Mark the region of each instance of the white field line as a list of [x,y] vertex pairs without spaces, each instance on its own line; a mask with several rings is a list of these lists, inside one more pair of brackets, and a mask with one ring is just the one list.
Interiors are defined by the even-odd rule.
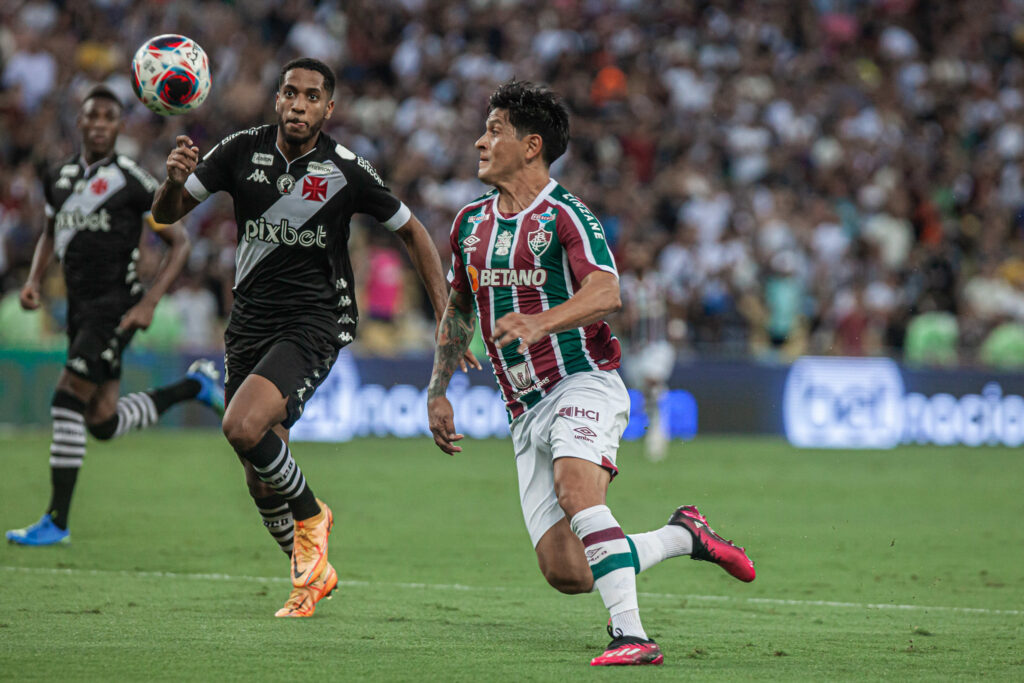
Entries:
[[[912,611],[931,611],[991,615],[1024,615],[1024,610],[878,603],[863,603],[816,600],[804,600],[769,598],[741,598],[726,596],[639,592],[640,597],[664,600],[678,600],[759,605]],[[16,573],[56,575],[147,578],[182,580],[248,582],[259,583],[290,583],[290,579],[284,577],[240,576],[217,573],[185,573],[150,571],[108,570],[64,568],[43,568],[0,566],[1,571]],[[353,580],[339,580],[339,586],[363,587],[384,587],[438,591],[468,591],[499,592],[510,590],[506,587],[473,586],[458,584],[438,584],[403,582],[377,582]]]

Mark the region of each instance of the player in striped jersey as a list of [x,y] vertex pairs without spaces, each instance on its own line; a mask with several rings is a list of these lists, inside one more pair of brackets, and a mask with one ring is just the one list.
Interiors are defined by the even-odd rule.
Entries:
[[470,343],[477,320],[509,412],[524,518],[544,577],[559,591],[572,594],[598,590],[611,616],[608,629],[613,641],[591,665],[660,664],[664,659],[657,644],[648,638],[639,618],[635,574],[668,558],[683,555],[714,562],[739,579],[751,582],[756,573],[744,550],[716,535],[694,506],[678,507],[665,526],[650,532],[626,536],[604,501],[608,485],[617,472],[616,450],[629,416],[629,398],[616,370],[620,359],[619,343],[602,318],[620,307],[618,275],[600,223],[582,202],[550,177],[549,166],[565,151],[568,140],[568,111],[547,88],[513,80],[499,87],[490,99],[484,134],[475,142],[480,155],[478,178],[496,188],[461,209],[451,231],[452,267],[448,277],[452,288],[440,330],[428,398],[430,424],[437,446],[450,455],[461,451],[446,388]]

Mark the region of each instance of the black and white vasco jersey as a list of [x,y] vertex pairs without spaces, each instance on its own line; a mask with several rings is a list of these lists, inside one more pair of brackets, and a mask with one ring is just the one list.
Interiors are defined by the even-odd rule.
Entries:
[[277,147],[277,125],[266,125],[231,134],[206,154],[185,184],[187,191],[200,202],[220,190],[233,196],[237,233],[235,299],[227,334],[239,337],[261,337],[297,328],[327,333],[339,348],[352,341],[357,317],[351,264],[347,246],[351,217],[356,213],[367,213],[392,231],[402,227],[411,216],[409,209],[390,192],[370,164],[322,132],[313,150],[289,163]]
[[144,216],[149,213],[158,182],[132,160],[124,156],[110,157],[88,165],[77,155],[45,172],[43,180],[47,217],[54,219],[54,250],[63,267],[69,300],[94,300],[99,298],[128,301],[141,295],[142,287],[136,275],[136,263]]

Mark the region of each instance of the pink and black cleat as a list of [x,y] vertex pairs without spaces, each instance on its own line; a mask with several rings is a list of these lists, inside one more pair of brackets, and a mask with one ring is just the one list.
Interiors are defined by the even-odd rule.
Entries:
[[661,665],[664,659],[659,647],[656,642],[635,637],[621,636],[611,642],[605,652],[601,655],[592,659],[591,666],[657,665]]
[[732,576],[744,582],[750,582],[755,579],[756,574],[753,562],[747,555],[744,549],[721,537],[709,526],[707,520],[694,505],[680,506],[671,516],[668,523],[686,528],[693,537],[693,547],[690,559],[712,562],[719,565]]

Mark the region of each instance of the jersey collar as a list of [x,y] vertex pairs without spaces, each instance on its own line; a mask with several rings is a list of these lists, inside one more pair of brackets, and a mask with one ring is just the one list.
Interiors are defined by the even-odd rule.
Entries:
[[509,216],[505,216],[498,211],[498,200],[501,192],[496,192],[492,203],[492,210],[497,220],[512,221],[518,222],[521,216],[532,211],[547,198],[558,184],[554,178],[550,178],[548,183],[545,186],[538,194],[528,207],[513,215]]

